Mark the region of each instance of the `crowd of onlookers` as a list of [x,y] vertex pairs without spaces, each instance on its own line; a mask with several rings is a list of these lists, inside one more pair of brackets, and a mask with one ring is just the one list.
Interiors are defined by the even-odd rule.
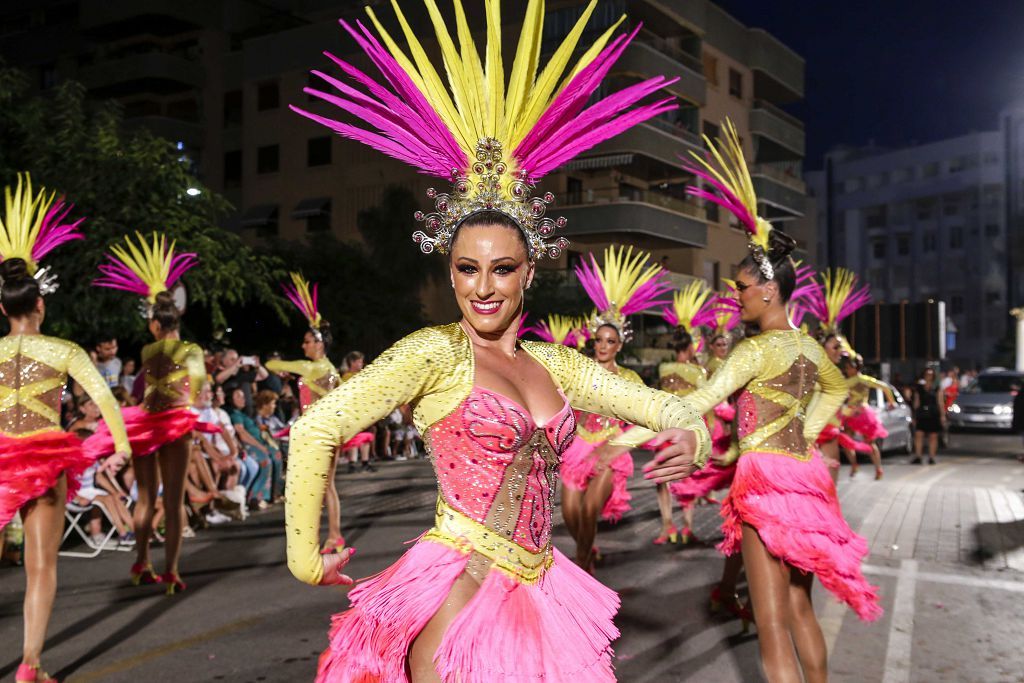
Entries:
[[[201,422],[219,426],[219,431],[194,432],[187,479],[185,505],[191,524],[185,531],[186,538],[195,534],[194,529],[239,520],[283,501],[289,442],[288,430],[301,413],[297,377],[269,372],[258,355],[243,355],[233,348],[204,351],[207,380],[198,393],[194,407]],[[109,542],[133,546],[131,509],[137,493],[130,463],[115,475],[108,474],[98,462],[81,477],[81,488],[72,504],[81,508],[96,502],[105,510],[118,535]],[[348,460],[347,473],[375,470],[374,461],[419,458],[423,448],[407,407],[403,406],[373,427],[375,439],[364,447],[340,454]],[[136,358],[120,358],[117,339],[99,339],[89,354],[122,407],[138,404],[145,393]],[[96,431],[102,417],[96,404],[73,381],[64,396],[62,418],[64,427],[84,439]],[[95,508],[86,528],[96,544],[105,539],[103,516]],[[365,360],[361,352],[349,352],[340,370],[345,378],[361,370]],[[162,511],[158,504],[155,538],[160,541]],[[265,359],[278,358],[276,352]]]

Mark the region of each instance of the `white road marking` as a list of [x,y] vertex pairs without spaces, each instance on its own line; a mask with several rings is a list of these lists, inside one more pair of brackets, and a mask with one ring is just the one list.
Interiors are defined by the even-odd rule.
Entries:
[[[991,579],[968,575],[933,572],[914,571],[914,581],[964,586],[974,588],[998,590],[1017,593],[1024,593],[1024,581],[1013,581],[997,579]],[[901,568],[872,565],[863,565],[863,571],[870,575],[895,577],[901,580],[905,575],[906,560]]]
[[903,559],[898,572],[885,660],[884,675],[881,683],[906,683],[910,682],[912,645],[917,574],[917,561],[912,559]]

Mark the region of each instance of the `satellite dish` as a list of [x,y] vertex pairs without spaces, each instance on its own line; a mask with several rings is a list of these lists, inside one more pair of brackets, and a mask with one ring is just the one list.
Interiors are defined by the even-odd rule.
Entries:
[[180,314],[184,314],[187,303],[187,292],[183,283],[180,281],[174,285],[170,291],[174,303]]

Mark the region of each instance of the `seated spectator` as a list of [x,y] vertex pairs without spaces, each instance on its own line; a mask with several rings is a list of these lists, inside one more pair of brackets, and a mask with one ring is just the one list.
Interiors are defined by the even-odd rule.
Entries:
[[236,387],[243,390],[247,410],[251,410],[255,383],[266,379],[269,373],[259,362],[258,357],[254,356],[240,357],[237,351],[233,349],[225,349],[221,356],[220,366],[214,376],[215,383],[223,385],[226,391],[230,395]]
[[213,473],[203,454],[202,441],[199,437],[194,437],[192,442],[186,480],[186,490],[188,503],[193,509],[197,516],[205,518],[206,522],[213,525],[223,524],[230,521],[230,517],[217,510],[215,503],[221,499],[221,494],[214,479]]
[[288,425],[277,416],[277,408],[278,394],[269,390],[261,390],[255,397],[256,420],[266,440],[280,450],[283,457],[287,457],[287,438],[278,437],[277,435],[287,431]]
[[116,337],[108,335],[99,339],[95,345],[93,354],[94,364],[109,387],[113,388],[119,385],[121,379],[122,363],[117,356],[118,344]]
[[[257,474],[249,489],[249,509],[266,509],[274,499],[274,475],[275,459],[271,446],[262,439],[262,433],[257,422],[247,413],[245,394],[242,388],[237,387],[230,392],[229,416],[235,427],[236,434],[247,456],[253,459],[259,467]],[[277,478],[281,477],[278,469]]]
[[[95,462],[83,472],[79,479],[80,487],[73,500],[75,504],[83,507],[93,504],[103,508],[109,515],[118,535],[118,545],[129,547],[136,543],[132,529],[132,519],[123,499],[113,488],[107,475],[100,471],[102,463]],[[100,547],[106,537],[102,531],[102,517],[98,510],[94,510],[88,522],[87,530],[95,546]],[[80,439],[88,438],[93,433],[86,430],[80,430],[75,432]]]
[[122,386],[113,389],[112,394],[120,407],[123,408],[135,405],[136,403],[129,390]]
[[135,358],[129,358],[124,361],[120,376],[119,387],[124,389],[130,396],[133,391],[135,381],[137,374]]
[[[239,452],[233,424],[225,411],[214,405],[215,393],[207,382],[198,393],[196,405],[200,421],[221,426],[218,434],[198,433],[197,442],[204,458],[210,466],[222,498],[231,503],[230,507],[239,507],[239,517],[245,518],[246,485],[253,477],[249,477],[243,482],[243,473],[248,473],[248,468],[239,457]],[[257,466],[254,461],[249,460],[254,477]],[[219,394],[223,398],[223,390]]]
[[77,433],[85,431],[91,436],[96,430],[101,418],[101,414],[99,408],[93,400],[86,394],[82,394],[76,402],[76,408],[75,417],[66,430]]

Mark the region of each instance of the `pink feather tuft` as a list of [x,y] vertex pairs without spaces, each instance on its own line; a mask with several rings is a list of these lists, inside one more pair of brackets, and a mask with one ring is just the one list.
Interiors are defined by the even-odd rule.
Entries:
[[749,233],[755,234],[757,229],[757,217],[751,215],[741,200],[729,189],[707,171],[684,159],[682,166],[684,170],[693,174],[714,188],[714,192],[695,186],[687,186],[687,193],[691,195],[719,205],[737,217]]
[[100,264],[97,269],[103,274],[94,280],[92,285],[127,291],[145,297],[149,296],[149,286],[132,270],[113,255],[107,254],[108,263]]
[[575,273],[588,296],[595,305],[598,311],[607,311],[610,307],[601,279],[600,269],[593,254],[589,254],[590,264],[583,258],[575,267]]
[[63,222],[73,208],[74,204],[67,204],[62,198],[52,204],[45,215],[31,252],[32,259],[37,263],[55,248],[70,241],[84,239],[84,235],[77,229],[85,219],[84,217],[68,224]]

